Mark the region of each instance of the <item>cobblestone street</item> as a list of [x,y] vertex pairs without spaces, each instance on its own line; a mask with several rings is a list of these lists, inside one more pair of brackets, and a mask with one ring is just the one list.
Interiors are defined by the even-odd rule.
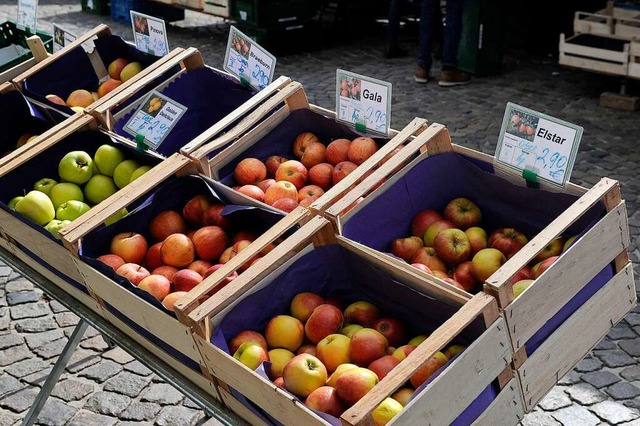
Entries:
[[[413,79],[417,39],[404,39],[411,52],[408,58],[383,59],[384,38],[380,36],[338,47],[279,57],[275,75],[286,75],[302,83],[312,103],[335,110],[335,69],[340,68],[389,81],[393,84],[392,128],[401,129],[416,116],[447,125],[455,142],[493,155],[506,103],[511,101],[582,126],[584,131],[571,181],[589,188],[604,176],[621,181],[622,196],[626,200],[631,234],[630,257],[633,263],[638,291],[640,271],[640,180],[636,174],[640,157],[640,113],[601,108],[598,104],[600,92],[620,90],[619,81],[611,78],[559,67],[556,59],[531,56],[521,51],[506,51],[506,71],[501,75],[475,79],[467,86],[449,89],[441,88],[434,82],[419,86]],[[120,348],[110,348],[99,333],[89,328],[40,415],[38,423],[49,425],[125,425],[129,424],[194,425],[210,421],[201,409]],[[77,317],[58,302],[50,300],[33,284],[0,263],[0,426],[20,424],[78,321]],[[545,397],[534,411],[526,416],[521,425],[640,425],[640,308],[636,307]],[[229,26],[210,16],[187,11],[185,20],[169,26],[169,47],[196,47],[202,52],[208,65],[221,69]],[[81,12],[79,1],[41,0],[38,9],[38,27],[50,33],[52,21],[79,35],[101,23],[107,24],[115,34],[131,41],[131,26]],[[15,20],[16,10],[15,1],[0,0],[0,21]]]

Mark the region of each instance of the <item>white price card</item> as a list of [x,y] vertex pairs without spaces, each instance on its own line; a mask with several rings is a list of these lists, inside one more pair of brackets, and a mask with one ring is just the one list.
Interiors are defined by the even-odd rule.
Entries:
[[144,143],[153,149],[157,149],[171,131],[188,108],[176,102],[156,91],[152,91],[145,99],[141,106],[135,112],[125,125],[124,130],[135,137],[138,142],[140,142],[139,138],[144,138]]
[[134,41],[137,49],[141,51],[158,57],[165,56],[169,51],[166,27],[164,20],[130,10]]
[[337,120],[354,125],[359,132],[371,132],[386,136],[389,130],[391,114],[391,101],[392,87],[391,83],[375,79],[343,70],[338,69],[336,75],[336,102]]
[[36,24],[38,1],[36,0],[18,0],[18,5],[17,20],[16,25],[18,29],[29,31],[30,33],[34,34],[36,33],[37,23]]
[[77,36],[73,34],[54,23],[53,24],[53,51],[54,53],[58,51],[63,49],[63,48],[71,43],[76,40]]
[[275,57],[236,28],[231,26],[223,67],[224,70],[236,76],[243,82],[260,91],[272,81],[274,74],[276,61]]
[[519,173],[535,174],[537,179],[557,186],[564,187],[569,179],[572,170],[583,131],[582,127],[547,115],[513,103],[508,103],[505,112],[495,155],[496,161]]

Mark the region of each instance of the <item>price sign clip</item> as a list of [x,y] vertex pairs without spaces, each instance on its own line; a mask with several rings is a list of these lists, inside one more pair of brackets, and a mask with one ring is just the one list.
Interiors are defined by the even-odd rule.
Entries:
[[145,142],[145,136],[142,134],[138,133],[135,137],[136,145],[136,149],[141,152],[147,151],[149,147],[148,146]]
[[525,180],[528,188],[538,188],[541,186],[540,185],[538,181],[538,176],[536,172],[532,170],[526,168],[522,170],[522,176]]
[[240,79],[241,84],[246,87],[251,87],[251,83],[250,80],[243,75],[240,75],[239,79]]
[[366,123],[361,121],[357,121],[356,123],[355,121],[355,127],[356,131],[362,133],[366,133],[367,130]]

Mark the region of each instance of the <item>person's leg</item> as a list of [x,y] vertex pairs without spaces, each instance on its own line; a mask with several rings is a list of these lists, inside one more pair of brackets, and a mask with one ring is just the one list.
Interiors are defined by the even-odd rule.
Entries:
[[439,22],[436,22],[437,10],[440,4],[439,0],[422,0],[419,30],[419,54],[416,61],[418,66],[414,78],[418,83],[426,83],[428,79],[428,75],[432,64],[431,48],[436,28]]
[[406,56],[407,52],[406,50],[400,48],[398,44],[398,36],[403,7],[406,0],[391,0],[388,16],[387,48],[387,51],[384,56],[388,58]]
[[462,28],[462,16],[464,0],[447,0],[446,5],[446,11],[442,59],[442,70],[451,70],[456,68],[457,64],[457,60],[458,48],[461,36]]

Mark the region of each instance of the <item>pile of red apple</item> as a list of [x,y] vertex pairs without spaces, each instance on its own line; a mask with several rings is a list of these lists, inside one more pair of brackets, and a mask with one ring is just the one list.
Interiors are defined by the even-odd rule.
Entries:
[[[110,253],[102,255],[96,258],[109,266],[119,275],[128,279],[132,284],[154,296],[168,311],[173,311],[175,303],[190,290],[245,248],[257,237],[254,233],[242,230],[236,230],[230,220],[221,214],[224,206],[209,196],[200,194],[190,199],[180,211],[166,210],[159,213],[149,223],[148,238],[137,232],[126,232],[115,235],[110,244]],[[238,269],[243,271],[274,247],[272,243],[257,256]],[[208,295],[213,294],[237,276],[236,271]]]
[[[390,245],[390,252],[414,266],[451,284],[470,292],[481,290],[482,283],[523,247],[527,244],[528,238],[521,232],[514,228],[500,228],[488,234],[486,230],[480,227],[482,220],[482,214],[478,206],[471,200],[464,198],[456,198],[447,204],[442,214],[435,210],[424,210],[417,213],[412,220],[410,237],[394,239]],[[534,257],[530,265],[519,271],[512,280],[516,297],[547,269],[571,243],[574,237],[566,241],[561,237],[554,240]]]
[[[314,293],[305,292],[295,295],[290,304],[290,313],[274,316],[268,323],[262,333],[251,330],[242,331],[228,341],[229,352],[239,361],[254,371],[263,361],[270,361],[269,377],[277,385],[303,400],[306,405],[312,409],[338,417],[349,407],[356,403],[429,336],[421,335],[408,339],[409,330],[405,323],[396,318],[383,316],[379,308],[367,301],[357,301],[344,308],[340,300],[326,299]],[[414,374],[404,386],[387,399],[373,412],[374,424],[379,425],[385,424],[406,405],[414,391],[450,359],[465,348],[460,345],[451,345],[443,352],[439,352]]]
[[240,161],[234,169],[235,189],[247,196],[289,213],[299,205],[308,207],[326,191],[346,177],[378,150],[376,142],[371,137],[358,137],[352,140],[343,138],[334,140],[325,146],[317,136],[310,132],[303,132],[297,136],[293,144],[293,154],[296,159],[289,159],[282,156],[274,155],[262,160],[255,158],[246,158]]

